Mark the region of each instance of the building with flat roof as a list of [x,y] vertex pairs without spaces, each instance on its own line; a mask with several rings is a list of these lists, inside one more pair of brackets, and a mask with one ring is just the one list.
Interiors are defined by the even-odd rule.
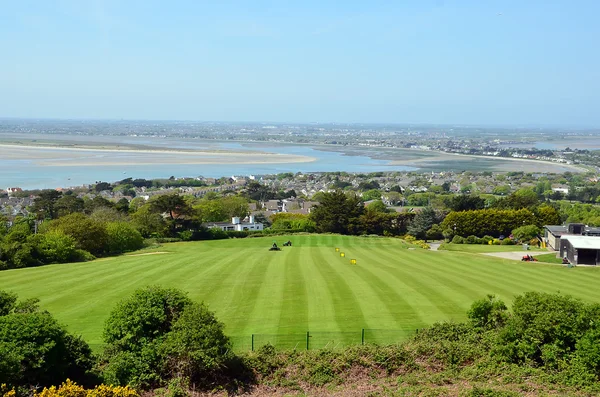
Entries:
[[567,259],[571,264],[576,265],[582,264],[587,265],[597,265],[600,261],[600,238],[594,236],[572,235],[563,235],[560,239],[560,256]]
[[546,225],[544,228],[544,240],[547,246],[555,251],[560,250],[560,240],[562,236],[572,235],[587,236],[600,236],[600,228],[596,227],[590,227],[583,224],[575,223],[564,225]]
[[231,222],[209,222],[203,225],[209,228],[218,228],[224,231],[256,231],[263,230],[264,226],[261,222],[255,222],[255,219],[253,215],[249,215],[249,222],[241,221],[239,217],[233,217]]

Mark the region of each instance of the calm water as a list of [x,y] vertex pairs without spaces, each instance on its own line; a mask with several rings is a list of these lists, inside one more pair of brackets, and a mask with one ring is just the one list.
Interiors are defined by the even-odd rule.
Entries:
[[[131,166],[117,165],[87,166],[75,167],[66,165],[71,160],[66,151],[63,160],[66,166],[42,166],[31,160],[25,159],[0,159],[0,187],[20,187],[26,189],[63,187],[94,183],[96,181],[116,181],[126,178],[144,178],[193,177],[197,176],[214,177],[237,175],[256,175],[286,172],[322,172],[333,171],[362,172],[415,170],[415,168],[403,166],[389,166],[387,161],[374,159],[364,156],[347,156],[341,153],[318,150],[312,147],[303,145],[269,144],[246,144],[227,142],[209,142],[197,140],[183,140],[152,138],[119,137],[119,143],[127,144],[150,145],[154,147],[197,149],[220,149],[264,151],[274,153],[302,155],[316,158],[315,162],[280,164],[232,164],[188,165],[166,164]],[[94,142],[115,142],[114,137],[93,137]],[[90,156],[105,156],[106,154],[91,153]]]

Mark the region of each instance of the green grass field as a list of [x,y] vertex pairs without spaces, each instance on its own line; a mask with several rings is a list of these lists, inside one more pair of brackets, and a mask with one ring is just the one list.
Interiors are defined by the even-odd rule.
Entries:
[[[517,245],[499,245],[477,244],[462,244],[444,243],[438,248],[441,250],[480,253],[504,252],[517,251],[522,251],[526,253],[521,244]],[[545,250],[543,250],[536,247],[530,247],[529,252],[548,252]]]
[[[301,334],[307,332],[350,332],[353,339],[363,329],[412,331],[442,320],[463,320],[470,303],[486,294],[496,294],[509,303],[515,295],[530,290],[567,293],[585,299],[600,302],[600,272],[594,268],[566,268],[561,266],[518,262],[469,253],[410,249],[400,239],[355,237],[331,235],[297,235],[289,237],[295,245],[280,252],[267,251],[275,238],[281,245],[288,237],[255,238],[170,244],[135,255],[101,259],[92,262],[49,266],[0,272],[0,289],[16,291],[22,298],[39,297],[43,308],[51,312],[72,331],[82,335],[94,346],[100,345],[103,323],[115,304],[137,288],[153,284],[184,289],[194,300],[205,301],[225,324],[227,333],[249,342],[250,334]],[[347,255],[343,259],[334,250],[337,246]],[[357,265],[349,265],[349,259],[357,259]],[[153,251],[167,252],[162,254],[149,254]]]

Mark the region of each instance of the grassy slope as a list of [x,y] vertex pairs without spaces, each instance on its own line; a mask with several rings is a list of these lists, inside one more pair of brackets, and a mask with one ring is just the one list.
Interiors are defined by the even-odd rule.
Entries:
[[[360,333],[360,328],[413,330],[441,320],[463,319],[471,302],[489,293],[497,294],[508,302],[516,294],[531,290],[568,293],[586,299],[600,302],[600,274],[596,269],[586,268],[568,269],[560,266],[524,263],[458,252],[410,250],[398,239],[349,237],[329,235],[291,236],[295,246],[276,253],[267,251],[275,237],[203,242],[166,244],[158,250],[170,253],[158,255],[128,256],[103,259],[88,263],[57,265],[0,272],[0,289],[14,290],[21,298],[40,297],[42,307],[50,311],[73,331],[80,333],[93,344],[100,343],[103,323],[110,311],[119,300],[129,295],[133,289],[152,284],[182,288],[195,300],[205,300],[225,324],[230,335],[248,335],[254,333],[299,333],[307,331],[349,331]],[[340,247],[348,256],[342,260],[333,247]],[[355,267],[349,264],[350,257],[359,261]],[[280,244],[288,238],[279,236],[277,240]]]

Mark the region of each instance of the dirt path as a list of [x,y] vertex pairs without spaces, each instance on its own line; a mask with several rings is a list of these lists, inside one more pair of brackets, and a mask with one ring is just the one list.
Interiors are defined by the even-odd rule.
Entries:
[[[483,255],[485,255],[492,256],[506,259],[521,260],[521,258],[525,255],[529,253],[525,251],[511,251],[509,252],[503,252],[483,253]],[[536,255],[531,255],[534,256]]]

